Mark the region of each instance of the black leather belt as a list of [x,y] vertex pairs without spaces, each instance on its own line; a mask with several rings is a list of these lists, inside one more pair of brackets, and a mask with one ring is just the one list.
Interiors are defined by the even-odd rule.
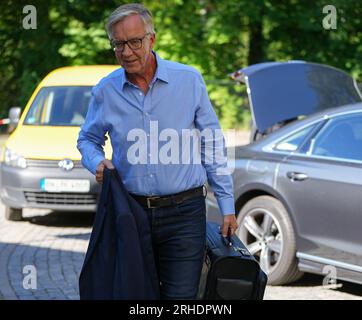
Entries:
[[143,196],[132,194],[131,195],[140,205],[146,208],[157,208],[162,207],[173,206],[181,203],[186,200],[199,196],[207,196],[204,193],[204,185],[196,188],[191,189],[175,194],[171,195],[159,196]]

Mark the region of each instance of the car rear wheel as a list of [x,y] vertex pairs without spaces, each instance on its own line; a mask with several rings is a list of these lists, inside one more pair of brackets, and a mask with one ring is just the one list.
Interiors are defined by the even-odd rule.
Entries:
[[22,209],[14,208],[10,207],[6,207],[5,210],[5,218],[10,221],[19,221],[23,220],[22,211]]
[[243,206],[238,215],[237,220],[239,226],[236,233],[246,246],[251,253],[255,256],[264,272],[268,274],[268,284],[273,285],[279,285],[289,283],[295,281],[301,277],[303,273],[299,271],[297,266],[295,236],[294,230],[288,214],[286,210],[280,201],[270,196],[259,196],[249,201]]

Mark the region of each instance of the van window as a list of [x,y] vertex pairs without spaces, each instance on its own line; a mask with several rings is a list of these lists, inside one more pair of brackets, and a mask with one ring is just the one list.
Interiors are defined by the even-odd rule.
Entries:
[[26,125],[40,125],[63,126],[81,126],[85,119],[91,96],[92,86],[56,86],[54,87],[45,87],[40,90],[34,100],[26,116],[24,123]]

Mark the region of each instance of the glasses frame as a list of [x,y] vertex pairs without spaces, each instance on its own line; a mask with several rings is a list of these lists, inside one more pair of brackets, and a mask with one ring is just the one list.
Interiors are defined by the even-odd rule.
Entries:
[[[133,51],[142,48],[143,44],[143,40],[149,35],[151,34],[151,32],[147,32],[143,37],[139,38],[133,38],[125,41],[121,40],[116,40],[112,39],[110,42],[111,48],[112,46],[113,51],[118,52],[123,52],[127,43],[129,49]],[[129,43],[132,41],[139,41],[139,45],[140,44],[137,48],[132,48],[132,47]],[[121,48],[116,48],[119,46],[121,46]]]

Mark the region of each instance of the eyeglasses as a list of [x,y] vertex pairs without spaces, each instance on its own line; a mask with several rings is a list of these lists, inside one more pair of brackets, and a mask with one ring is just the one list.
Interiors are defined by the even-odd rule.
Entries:
[[125,41],[119,40],[112,40],[110,43],[114,51],[120,51],[122,52],[124,50],[126,43],[131,50],[136,50],[141,48],[143,43],[143,39],[147,36],[151,34],[150,33],[146,33],[142,38],[138,38],[130,39]]

